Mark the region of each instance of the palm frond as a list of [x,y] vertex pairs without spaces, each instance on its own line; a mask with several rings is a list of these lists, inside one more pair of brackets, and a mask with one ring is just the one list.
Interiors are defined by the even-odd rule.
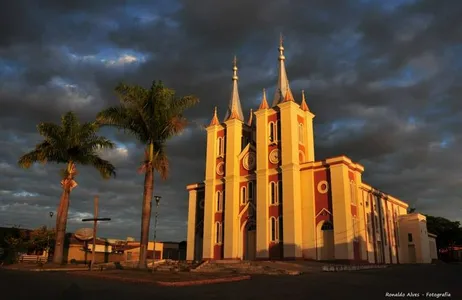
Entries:
[[108,161],[101,158],[97,155],[93,154],[94,155],[88,155],[87,158],[87,164],[92,166],[98,170],[103,178],[108,179],[112,176],[115,177],[116,175],[116,168]]

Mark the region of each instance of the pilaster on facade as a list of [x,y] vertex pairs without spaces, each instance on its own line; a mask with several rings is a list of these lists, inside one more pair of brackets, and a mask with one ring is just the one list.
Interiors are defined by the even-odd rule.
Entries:
[[256,238],[256,259],[269,259],[269,232],[268,228],[269,214],[268,210],[269,200],[269,184],[268,180],[269,176],[268,161],[269,150],[268,152],[269,134],[268,136],[269,129],[268,122],[269,110],[265,108],[255,112],[257,129],[256,134],[256,151],[256,198],[258,199],[256,202],[256,225],[257,229]]
[[300,174],[299,153],[298,147],[292,146],[298,144],[299,136],[299,125],[297,118],[299,110],[299,106],[293,101],[289,101],[278,104],[280,110],[281,134],[281,158],[282,180],[283,188],[282,186],[283,199],[282,203],[283,219],[283,254],[285,258],[302,258],[302,227]]
[[239,222],[238,218],[239,210],[240,180],[240,160],[237,159],[242,149],[243,122],[237,119],[230,119],[225,122],[226,126],[226,155],[232,159],[226,159],[225,170],[225,190],[224,225],[224,259],[234,259],[239,257],[238,248],[239,226]]
[[[315,185],[309,183],[314,183],[314,167],[305,169],[300,175],[301,183],[301,203],[302,225],[302,255],[304,259],[316,259],[316,243],[315,238],[316,234],[315,219]],[[314,163],[307,163],[312,166]]]
[[315,115],[309,111],[305,111],[303,112],[305,123],[304,137],[305,143],[305,161],[308,162],[314,162],[315,160],[315,154],[314,137],[313,120],[315,116]]
[[335,259],[350,260],[354,260],[353,241],[353,224],[351,214],[351,199],[349,174],[348,173],[349,169],[344,157],[337,158],[329,159],[325,162],[330,165],[331,179],[332,205],[334,225]]
[[188,224],[192,225],[188,225],[187,234],[187,249],[186,260],[191,261],[195,260],[195,249],[196,239],[195,241],[196,233],[196,228],[195,224],[197,223],[196,217],[197,199],[197,189],[189,189],[189,194],[188,217]]

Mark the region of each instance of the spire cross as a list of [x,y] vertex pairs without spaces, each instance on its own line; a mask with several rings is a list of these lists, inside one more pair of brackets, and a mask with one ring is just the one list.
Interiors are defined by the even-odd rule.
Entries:
[[233,61],[233,75],[232,79],[234,80],[238,80],[237,71],[238,70],[237,65],[237,58],[235,54]]
[[278,48],[280,53],[279,58],[279,60],[285,60],[284,52],[283,41],[283,36],[281,32],[280,37],[279,48]]

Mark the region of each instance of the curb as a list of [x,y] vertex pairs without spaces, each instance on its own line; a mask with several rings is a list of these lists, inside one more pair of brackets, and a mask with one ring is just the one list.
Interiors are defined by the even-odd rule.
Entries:
[[17,271],[34,272],[57,272],[61,271],[62,272],[79,271],[83,271],[87,270],[87,268],[77,269],[73,268],[47,269],[37,269],[39,268],[31,269],[13,268],[4,268],[2,269],[9,270]]
[[339,266],[323,266],[322,269],[323,272],[332,272],[351,271],[363,270],[372,269],[382,269],[388,267],[385,265],[370,265],[362,266],[364,265],[355,266],[341,265]]
[[252,278],[248,275],[244,276],[232,277],[227,278],[223,278],[204,280],[183,281],[181,282],[167,282],[157,281],[156,283],[161,286],[168,286],[181,287],[186,286],[203,285],[219,283],[224,283],[241,281],[250,279]]
[[162,286],[175,286],[179,287],[184,286],[205,285],[209,284],[222,283],[242,281],[251,279],[251,276],[248,275],[244,276],[239,276],[233,277],[212,279],[200,280],[184,281],[172,282],[156,281],[149,279],[142,279],[144,278],[137,279],[131,278],[127,278],[116,276],[105,275],[93,274],[85,273],[87,274],[78,273],[73,275],[93,277],[104,279],[109,279],[116,280],[124,282],[136,283],[149,284],[154,284]]

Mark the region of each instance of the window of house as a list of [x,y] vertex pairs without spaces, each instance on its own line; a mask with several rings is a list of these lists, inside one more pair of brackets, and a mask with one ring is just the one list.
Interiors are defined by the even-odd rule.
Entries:
[[253,201],[254,197],[254,193],[255,193],[254,189],[254,185],[252,181],[249,181],[248,184],[248,201],[251,202]]
[[271,241],[274,242],[278,241],[279,237],[278,222],[277,218],[273,217],[271,217],[270,220],[270,233]]
[[245,204],[247,200],[247,189],[244,185],[242,188],[241,186],[241,196],[240,200],[241,204]]
[[303,144],[304,142],[304,134],[303,125],[301,122],[299,125],[299,143]]
[[408,242],[413,242],[413,238],[412,233],[408,233]]
[[216,222],[216,230],[215,243],[217,244],[221,244],[222,242],[223,232],[222,223],[220,222]]
[[394,231],[395,237],[395,241],[397,246],[399,247],[399,233],[397,225],[397,223],[395,223]]
[[374,219],[375,223],[375,227],[377,234],[379,231],[379,225],[380,225],[378,220],[378,216],[376,214]]

